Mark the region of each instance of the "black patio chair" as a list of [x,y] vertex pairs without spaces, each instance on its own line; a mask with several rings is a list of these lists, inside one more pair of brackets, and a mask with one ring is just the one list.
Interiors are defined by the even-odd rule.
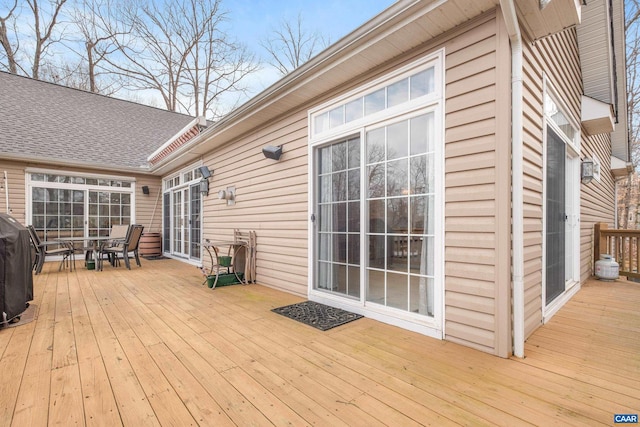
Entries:
[[[46,256],[54,256],[58,255],[63,257],[59,267],[59,272],[66,261],[72,271],[74,267],[72,261],[74,262],[72,246],[64,242],[56,241],[41,241],[33,225],[27,226],[35,251],[35,255],[34,267],[36,275],[40,273],[46,258]],[[50,247],[55,245],[55,249]]]

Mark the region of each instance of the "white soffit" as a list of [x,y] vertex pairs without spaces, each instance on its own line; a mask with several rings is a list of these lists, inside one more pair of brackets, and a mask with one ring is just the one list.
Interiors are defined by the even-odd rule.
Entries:
[[621,177],[626,176],[633,171],[633,164],[629,162],[622,160],[615,156],[611,156],[611,173],[616,177]]
[[611,105],[583,95],[581,102],[581,121],[583,126],[590,135],[594,135],[613,132],[615,127],[614,125],[615,121],[614,113],[612,105]]
[[581,20],[581,0],[549,0],[545,1],[535,0],[517,0],[515,1],[519,16],[526,31],[536,39],[542,38],[580,24]]

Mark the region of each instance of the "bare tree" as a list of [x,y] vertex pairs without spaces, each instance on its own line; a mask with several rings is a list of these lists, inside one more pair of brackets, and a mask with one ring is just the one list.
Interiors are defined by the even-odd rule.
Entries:
[[33,55],[32,70],[31,76],[36,79],[39,79],[39,73],[41,62],[51,46],[55,43],[59,42],[60,38],[55,36],[53,31],[56,26],[59,13],[67,0],[49,0],[49,10],[45,11],[37,0],[26,0],[33,14],[35,37],[35,43]]
[[270,58],[269,63],[276,68],[284,76],[301,65],[306,62],[323,48],[327,47],[330,43],[329,39],[317,32],[309,32],[304,29],[302,14],[298,14],[297,20],[293,22],[286,20],[282,20],[280,28],[274,30],[272,35],[263,41],[261,45],[268,53]]
[[159,2],[148,0],[138,0],[121,5],[121,21],[124,27],[131,30],[119,32],[112,39],[117,47],[117,53],[104,56],[104,60],[112,72],[127,81],[126,89],[138,91],[152,91],[159,95],[168,110],[186,112],[197,115],[215,112],[214,104],[223,93],[239,90],[239,82],[256,68],[253,64],[253,59],[242,47],[231,42],[219,25],[225,18],[225,13],[220,10],[220,0],[190,0]]
[[12,44],[9,37],[9,32],[7,26],[7,22],[13,19],[18,4],[17,0],[14,0],[13,4],[8,9],[5,15],[0,16],[0,45],[3,49],[3,52],[0,57],[0,61],[5,60],[7,64],[0,62],[0,66],[5,66],[10,73],[17,74],[18,70],[17,62],[15,57],[18,47]]
[[106,62],[106,58],[117,53],[118,48],[114,40],[117,36],[130,34],[131,28],[122,24],[118,15],[120,8],[120,4],[111,0],[81,0],[78,5],[71,14],[71,20],[77,29],[77,42],[72,48],[82,60],[84,64],[79,70],[83,77],[76,82],[83,85],[88,91],[109,95],[118,91],[122,86],[121,80],[103,66]]
[[[60,42],[62,38],[62,31],[58,31],[59,16],[67,0],[50,0],[41,3],[37,0],[27,0],[26,4],[31,13],[31,33],[19,35],[17,26],[18,14],[22,9],[18,8],[19,2],[13,1],[6,14],[0,18],[0,43],[4,50],[3,57],[7,64],[3,64],[10,72],[27,74],[36,79],[40,78],[40,68],[47,55],[51,54],[52,46]],[[30,71],[27,72],[27,66],[22,64],[18,54],[21,45],[32,47],[28,52],[22,52],[22,56],[30,65]],[[11,22],[12,36],[9,35],[7,22]]]
[[640,0],[626,0],[626,20],[625,24],[626,42],[627,93],[628,95],[628,107],[629,137],[631,145],[632,157],[633,164],[637,166],[640,162],[640,76],[638,72],[640,65]]

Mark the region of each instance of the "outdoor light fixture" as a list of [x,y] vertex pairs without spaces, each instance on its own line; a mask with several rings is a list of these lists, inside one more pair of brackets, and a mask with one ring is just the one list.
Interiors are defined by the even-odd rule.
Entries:
[[148,186],[142,186],[142,190],[143,194],[148,195],[150,194],[150,191]]
[[201,172],[202,178],[207,179],[212,176],[212,171],[209,170],[207,166],[201,166],[197,169]]
[[201,175],[202,179],[200,183],[200,193],[204,196],[208,196],[209,192],[209,185],[208,178],[212,176],[212,171],[206,166],[200,166],[198,169]]
[[235,186],[230,186],[225,190],[219,190],[218,194],[218,198],[222,200],[226,200],[227,202],[227,206],[230,206],[235,205],[235,199],[236,191]]
[[581,182],[584,184],[589,184],[593,180],[595,171],[593,159],[587,158],[583,158],[581,165]]
[[263,155],[267,158],[273,159],[275,160],[279,160],[282,154],[282,146],[267,146],[262,149]]
[[208,196],[209,192],[209,184],[208,180],[204,179],[200,182],[200,193],[204,196]]

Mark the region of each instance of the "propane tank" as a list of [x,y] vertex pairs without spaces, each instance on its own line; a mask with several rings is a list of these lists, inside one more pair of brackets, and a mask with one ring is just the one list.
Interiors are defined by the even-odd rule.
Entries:
[[600,254],[600,260],[596,261],[595,266],[595,275],[601,280],[614,280],[618,279],[619,275],[619,264],[613,259],[612,255],[606,254]]

